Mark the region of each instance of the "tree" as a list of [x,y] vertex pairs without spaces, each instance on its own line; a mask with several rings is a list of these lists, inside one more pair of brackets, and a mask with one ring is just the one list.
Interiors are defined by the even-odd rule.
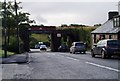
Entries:
[[61,27],[68,27],[67,24],[62,24]]
[[101,24],[96,24],[93,26],[98,26],[96,27],[103,25]]
[[78,24],[70,24],[70,26],[77,27],[88,27],[86,25]]
[[[14,2],[12,1],[8,1],[10,2],[6,3],[6,14],[7,18],[6,18],[9,23],[7,23],[7,28],[9,26],[13,28],[16,26],[15,20],[16,22],[15,18],[16,19],[15,9]],[[30,14],[27,12],[22,12],[21,8],[22,10],[22,7],[18,6],[22,3],[20,2],[18,2],[17,5],[18,14],[17,19],[18,17],[18,22],[19,24],[23,22],[29,23],[33,23],[34,21],[35,20],[30,20],[29,17]],[[4,10],[4,4],[2,1],[2,9],[1,8],[0,10],[2,10],[2,12],[1,16],[3,20],[4,18],[3,17],[4,13],[3,8]],[[3,23],[3,22],[2,21],[2,23]]]
[[[1,13],[0,16],[0,20],[4,20],[4,15],[6,15],[6,20],[7,24],[6,22],[7,33],[8,39],[7,37],[8,41],[8,45],[10,41],[9,42],[10,36],[15,36],[17,32],[17,30],[16,30],[19,24],[24,23],[22,22],[27,22],[25,23],[29,24],[34,22],[34,20],[30,20],[29,18],[30,14],[27,12],[22,12],[22,7],[18,6],[22,3],[21,2],[15,3],[18,5],[16,6],[15,6],[13,1],[8,1],[6,4],[6,14],[4,14],[4,6],[5,6],[4,2],[1,2],[0,4],[2,4],[1,8],[0,9]],[[15,11],[15,7],[16,7],[18,12],[17,13],[17,17]],[[4,24],[4,21],[2,21],[2,28]],[[17,22],[16,24],[16,20],[17,18]]]

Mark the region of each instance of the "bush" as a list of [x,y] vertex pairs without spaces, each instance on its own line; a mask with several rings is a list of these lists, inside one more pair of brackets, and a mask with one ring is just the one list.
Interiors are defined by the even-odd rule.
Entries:
[[[11,52],[18,53],[18,49],[19,51],[18,46],[17,42],[18,44],[17,37],[11,36],[10,38],[10,42],[8,46],[7,44],[7,50]],[[23,44],[21,40],[19,40],[20,42],[20,51],[22,54],[23,50]]]
[[50,47],[50,42],[44,42],[44,44],[48,47]]
[[17,54],[18,50],[17,43],[17,39],[15,37],[11,37],[9,45],[7,45],[7,50],[11,52],[16,52]]
[[[88,51],[91,47],[91,41],[92,43],[91,35],[91,31],[92,31],[96,28],[90,27],[85,27],[81,28],[70,28],[62,29],[70,32],[72,33],[69,35],[68,34],[68,38],[69,36],[73,39],[71,39],[72,43],[74,41],[82,41],[86,43],[87,45],[87,47]],[[70,44],[68,40],[67,42],[70,47]],[[64,36],[64,38],[65,38],[65,37]],[[64,42],[65,42],[65,41],[64,40]]]
[[30,40],[30,48],[34,48],[36,44],[38,44],[39,41],[33,37],[31,37]]

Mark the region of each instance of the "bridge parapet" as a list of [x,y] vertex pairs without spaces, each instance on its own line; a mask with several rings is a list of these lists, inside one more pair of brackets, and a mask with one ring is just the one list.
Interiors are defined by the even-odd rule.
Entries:
[[39,30],[50,30],[48,31],[52,30],[56,30],[56,27],[54,26],[32,26],[28,29],[32,31]]

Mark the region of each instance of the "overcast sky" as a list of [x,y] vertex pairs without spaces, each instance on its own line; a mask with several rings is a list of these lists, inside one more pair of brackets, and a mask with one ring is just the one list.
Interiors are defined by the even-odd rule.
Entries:
[[107,21],[108,17],[108,12],[111,11],[118,11],[118,1],[120,0],[16,0],[22,2],[21,6],[23,7],[23,11],[31,13],[30,18],[35,20],[37,25],[43,24],[46,25],[51,25],[60,26],[62,24],[81,24],[94,26],[92,25],[100,23],[102,24]]

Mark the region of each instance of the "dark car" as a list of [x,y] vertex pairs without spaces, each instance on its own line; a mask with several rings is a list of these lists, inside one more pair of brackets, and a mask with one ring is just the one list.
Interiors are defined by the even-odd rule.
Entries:
[[75,54],[76,52],[83,53],[85,54],[86,52],[86,44],[83,42],[73,42],[71,47],[70,48],[70,53],[71,53]]
[[68,46],[64,44],[62,45],[60,45],[58,49],[59,52],[68,52],[69,50],[68,51]]
[[95,46],[94,44],[94,46],[91,50],[91,56],[94,57],[96,56],[94,55],[102,55],[102,58],[110,57],[109,58],[114,55],[120,55],[120,40],[110,39],[106,39],[104,40],[99,41]]

